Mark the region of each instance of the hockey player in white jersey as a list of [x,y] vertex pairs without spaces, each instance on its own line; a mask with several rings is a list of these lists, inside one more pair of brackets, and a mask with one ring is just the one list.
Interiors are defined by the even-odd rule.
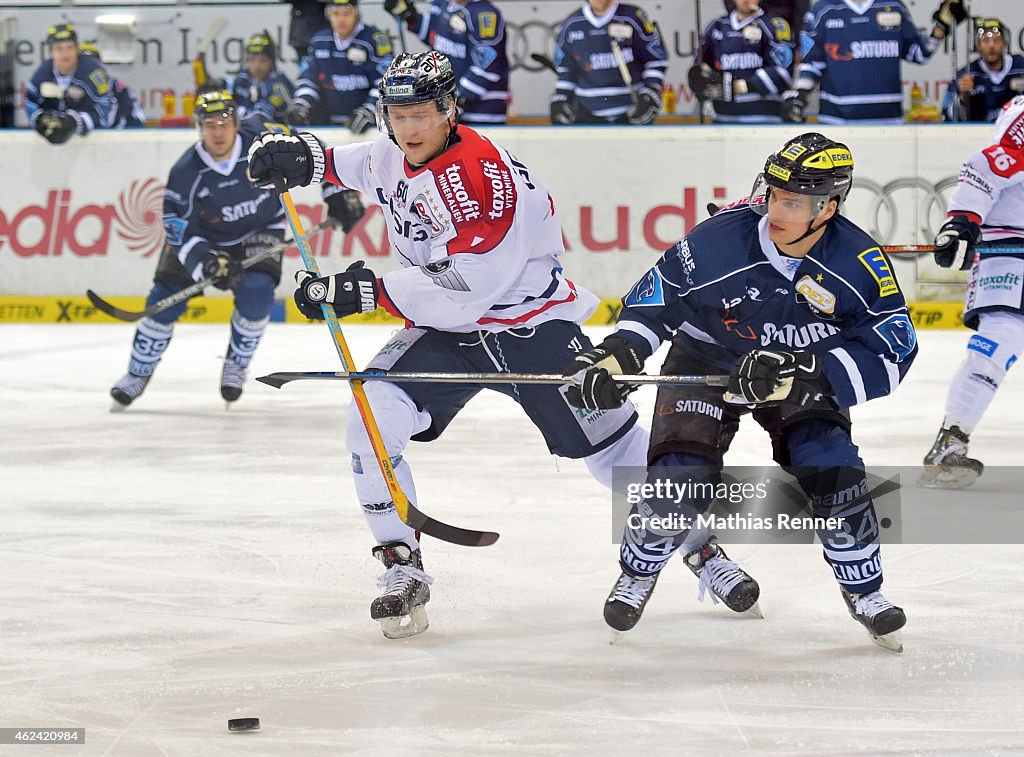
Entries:
[[[941,267],[970,270],[963,316],[964,324],[977,332],[968,340],[966,357],[955,376],[948,392],[943,423],[931,450],[925,455],[922,485],[939,488],[965,488],[982,475],[984,464],[968,456],[969,440],[1011,367],[1024,351],[1024,253],[1002,253],[990,246],[1024,246],[1024,96],[1017,96],[1006,104],[996,122],[991,144],[970,156],[961,168],[958,184],[949,201],[948,218],[935,237],[935,260]],[[977,252],[974,246],[983,240],[988,249]]]
[[[450,61],[437,51],[397,56],[385,73],[380,86],[377,120],[384,132],[374,141],[326,149],[313,135],[263,134],[249,152],[249,177],[261,186],[282,175],[291,187],[326,181],[357,190],[375,199],[388,219],[389,237],[405,267],[379,277],[358,262],[342,273],[318,278],[300,272],[294,301],[306,316],[321,319],[321,302],[331,302],[339,318],[381,307],[408,323],[370,362],[371,369],[424,372],[553,372],[593,345],[579,326],[597,307],[598,298],[562,275],[562,233],[553,198],[529,168],[506,150],[456,121],[456,85]],[[424,571],[417,533],[400,520],[358,413],[350,413],[347,436],[357,495],[377,544],[372,553],[384,564],[383,593],[371,604],[371,617],[381,622],[385,636],[396,639],[425,631],[430,578]],[[543,436],[552,454],[584,459],[594,477],[610,487],[613,465],[644,465],[648,439],[630,402],[612,411],[579,412],[566,401],[564,389],[554,385],[490,385],[519,403]],[[484,387],[478,385],[369,382],[364,387],[401,486],[415,505],[416,498],[410,467],[403,457],[408,442],[435,440],[469,400]]]

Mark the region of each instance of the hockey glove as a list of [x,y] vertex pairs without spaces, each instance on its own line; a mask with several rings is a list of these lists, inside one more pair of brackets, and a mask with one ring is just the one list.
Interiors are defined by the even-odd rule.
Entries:
[[942,29],[945,35],[949,35],[955,25],[958,25],[967,19],[967,11],[962,0],[941,0],[938,8],[933,14],[932,18],[936,26]]
[[320,183],[324,175],[326,163],[325,147],[322,142],[310,133],[284,134],[264,132],[254,140],[248,151],[248,175],[251,183],[259,188],[274,189],[276,177],[284,178],[288,189]]
[[552,97],[550,101],[550,120],[553,125],[572,125],[576,122],[574,101],[570,96],[563,93],[556,92]]
[[410,0],[385,0],[384,7],[386,12],[400,19],[404,22],[411,31],[415,31],[420,23],[420,15]]
[[574,407],[590,410],[619,408],[624,404],[629,394],[636,389],[636,385],[615,383],[611,378],[611,374],[636,374],[642,369],[646,357],[632,344],[623,338],[612,335],[608,337],[599,345],[579,355],[563,372],[564,378],[573,384],[566,390],[566,400]]
[[954,268],[959,271],[966,271],[974,261],[974,246],[981,241],[981,227],[965,215],[956,215],[948,218],[935,236],[935,263],[945,268]]
[[284,118],[289,125],[298,126],[310,125],[310,106],[301,101],[293,101],[286,110]]
[[342,318],[352,314],[370,312],[376,308],[379,290],[376,276],[371,270],[364,268],[364,261],[356,261],[343,273],[319,278],[304,270],[297,271],[295,279],[298,285],[294,293],[295,304],[303,315],[312,320],[325,320],[321,306],[326,303],[333,305],[337,317]]
[[705,62],[691,67],[687,73],[689,87],[700,101],[731,101],[733,93],[732,80],[732,74],[716,71]]
[[356,226],[365,213],[365,208],[357,191],[343,188],[333,184],[324,184],[323,198],[327,208],[327,213],[342,229],[346,233]]
[[661,109],[661,99],[657,92],[645,86],[639,86],[637,90],[637,101],[627,113],[627,119],[630,124],[637,125],[647,125],[652,123]]
[[795,353],[769,350],[755,350],[739,358],[730,373],[728,387],[723,397],[728,403],[752,406],[766,406],[778,404],[784,401],[803,407],[812,403],[830,390],[827,381],[821,374],[821,362],[815,355],[804,352]]
[[354,134],[363,134],[372,128],[376,128],[376,118],[375,113],[366,107],[359,107],[354,110],[350,116],[349,123],[349,129]]
[[35,130],[52,144],[63,144],[78,130],[78,120],[70,113],[51,110],[40,111],[35,122]]
[[240,262],[231,257],[227,252],[217,250],[206,253],[202,261],[201,270],[204,278],[209,278],[215,287],[222,290],[229,290],[234,288],[241,280],[244,274],[244,270],[241,266]]
[[800,124],[804,122],[804,111],[807,110],[807,91],[802,89],[789,89],[782,93],[782,102],[779,106],[779,114],[786,123],[791,124]]

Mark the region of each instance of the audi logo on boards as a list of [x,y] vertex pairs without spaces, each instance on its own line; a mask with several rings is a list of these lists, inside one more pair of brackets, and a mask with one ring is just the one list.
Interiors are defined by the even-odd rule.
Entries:
[[544,66],[533,60],[529,55],[536,53],[552,58],[562,21],[550,24],[535,20],[522,23],[506,22],[507,43],[506,48],[511,70],[522,69],[533,72],[546,70]]
[[850,197],[852,208],[851,217],[869,232],[874,239],[883,244],[910,244],[919,241],[930,243],[946,215],[949,195],[958,182],[958,176],[951,176],[933,183],[918,177],[898,178],[883,185],[870,179],[856,178]]

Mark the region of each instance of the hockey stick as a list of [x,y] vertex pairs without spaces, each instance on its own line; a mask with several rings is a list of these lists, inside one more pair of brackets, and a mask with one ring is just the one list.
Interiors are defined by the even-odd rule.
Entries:
[[[703,42],[702,35],[703,31],[702,24],[700,4],[700,0],[694,0],[696,29],[695,37],[697,48],[696,65],[701,65],[703,62]],[[699,121],[702,125],[706,123],[704,111],[704,103],[698,97],[698,109]]]
[[[936,249],[934,245],[892,245],[880,247],[886,254],[928,254],[935,253]],[[1020,255],[1024,255],[1024,246],[1004,246],[988,244],[976,245],[974,249],[987,255],[1011,254]]]
[[214,39],[227,25],[228,21],[227,17],[217,17],[199,40],[196,55],[192,62],[195,91],[197,97],[200,89],[211,80],[207,69],[205,56]]
[[[571,378],[558,374],[500,373],[457,373],[401,372],[389,373],[373,370],[358,372],[276,372],[255,379],[260,382],[279,389],[287,383],[298,380],[318,380],[381,381],[399,383],[537,384],[549,384],[560,385],[572,383]],[[614,374],[609,377],[617,383],[668,385],[700,385],[720,387],[727,386],[729,377],[725,375],[654,375],[640,374],[634,375]]]
[[[129,311],[122,309],[103,299],[92,290],[87,290],[86,295],[92,304],[100,311],[112,317],[123,321],[132,322],[151,316],[201,293],[205,288],[213,283],[213,278],[206,278],[154,303],[142,311]],[[296,242],[284,241],[243,260],[240,265],[244,270],[263,260],[287,249]],[[329,218],[318,225],[309,236],[314,235],[335,224],[335,220]]]
[[610,43],[612,52],[624,83],[630,89],[630,95],[634,108],[639,108],[640,105],[639,96],[633,86],[633,81],[621,49],[618,42],[614,37],[610,37]]
[[[373,449],[379,467],[401,520],[411,527],[426,534],[451,543],[467,546],[485,546],[495,543],[499,537],[498,533],[476,531],[455,527],[429,517],[417,509],[403,492],[372,412],[365,390],[360,380],[352,379],[349,383],[354,399]],[[283,179],[278,178],[275,183],[290,226],[306,270],[315,276],[319,276],[319,270],[293,201]],[[346,372],[351,372],[355,364],[343,334],[333,306],[325,302],[321,307],[339,357]]]
[[545,68],[548,69],[557,74],[557,67],[551,58],[539,53],[531,53],[529,57],[536,62]]

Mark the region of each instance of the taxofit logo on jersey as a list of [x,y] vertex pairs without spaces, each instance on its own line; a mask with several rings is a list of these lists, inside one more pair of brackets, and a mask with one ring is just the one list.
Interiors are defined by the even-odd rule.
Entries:
[[487,215],[492,221],[503,217],[507,210],[514,210],[516,195],[514,185],[511,174],[505,166],[484,159],[481,163],[483,177],[490,181],[491,190],[490,205]]
[[116,203],[104,204],[75,204],[71,188],[49,189],[45,204],[0,210],[0,250],[6,242],[14,254],[24,257],[39,256],[58,256],[69,253],[81,256],[106,255],[110,246],[111,231],[124,240],[129,250],[147,258],[158,250],[163,239],[162,218],[163,185],[153,178],[142,181],[133,181],[126,190],[119,193]]
[[990,290],[1014,290],[1020,286],[1022,279],[1021,275],[1010,273],[1003,273],[1003,274],[992,276],[982,276],[978,281],[978,286],[983,289]]
[[482,216],[480,204],[475,195],[470,193],[471,187],[466,186],[464,179],[466,169],[463,161],[456,161],[444,169],[436,178],[443,199],[452,215],[454,221],[458,224],[478,219]]
[[899,293],[899,287],[886,259],[880,248],[876,247],[862,252],[858,257],[879,285],[879,294],[883,297]]

